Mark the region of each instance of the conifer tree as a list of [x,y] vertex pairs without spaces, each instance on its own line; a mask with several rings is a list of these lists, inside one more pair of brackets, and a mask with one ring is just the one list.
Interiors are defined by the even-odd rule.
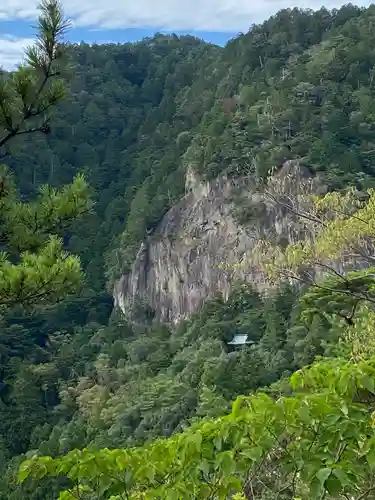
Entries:
[[[79,258],[68,254],[64,249],[62,238],[70,222],[90,210],[91,204],[88,194],[88,186],[83,176],[77,176],[72,184],[56,190],[48,186],[41,186],[37,199],[25,201],[18,195],[11,171],[5,164],[0,167],[0,308],[13,306],[18,304],[27,305],[54,301],[63,296],[76,290],[82,276]],[[50,111],[64,96],[67,90],[60,76],[66,53],[62,37],[69,25],[63,14],[61,6],[57,0],[43,0],[39,6],[40,13],[35,44],[26,50],[25,62],[12,73],[1,72],[0,81],[0,157],[5,158],[11,154],[9,146],[19,136],[41,133],[47,135],[51,132]]]

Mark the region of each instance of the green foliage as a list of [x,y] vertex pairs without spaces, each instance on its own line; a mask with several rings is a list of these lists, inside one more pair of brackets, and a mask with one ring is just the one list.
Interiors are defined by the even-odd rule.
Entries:
[[[107,327],[95,325],[80,327],[67,325],[67,331],[57,332],[53,330],[54,322],[49,319],[50,311],[44,318],[35,316],[33,330],[23,318],[7,319],[11,326],[4,326],[0,341],[3,345],[10,342],[14,350],[4,358],[2,398],[7,407],[0,430],[5,438],[5,448],[13,454],[29,451],[57,456],[77,447],[92,446],[96,448],[140,445],[160,436],[169,436],[185,428],[197,419],[208,416],[218,416],[229,411],[231,401],[240,394],[249,393],[259,387],[277,380],[290,366],[294,348],[288,341],[288,329],[291,318],[291,310],[297,299],[296,291],[286,290],[265,302],[250,286],[234,290],[226,303],[220,298],[209,301],[205,307],[187,323],[180,325],[178,332],[156,324],[145,327],[131,327],[122,320],[113,319]],[[255,344],[244,348],[230,349],[227,343],[238,332],[247,332]],[[17,500],[24,493],[8,481],[2,487]],[[269,309],[277,311],[282,322],[271,322]],[[42,484],[27,490],[44,496]],[[270,340],[274,334],[280,341],[273,346]],[[20,348],[16,349],[15,334]],[[57,314],[56,325],[62,319]],[[21,424],[23,432],[17,431]]]
[[[68,47],[57,41],[66,27],[57,3],[43,3],[37,47],[28,51],[28,65],[3,78],[0,88],[0,125],[15,145],[2,172],[0,204],[2,259],[0,263],[0,302],[7,306],[0,324],[0,500],[72,498],[219,498],[252,499],[369,498],[373,497],[373,404],[374,354],[373,269],[331,275],[303,293],[284,285],[266,298],[247,285],[235,286],[226,302],[220,295],[207,303],[195,316],[175,327],[158,325],[150,311],[139,311],[147,324],[129,325],[114,312],[107,325],[112,300],[101,290],[130,268],[142,240],[152,234],[166,211],[182,197],[187,166],[206,179],[222,174],[248,177],[249,183],[257,184],[286,160],[295,159],[317,172],[330,188],[344,188],[349,182],[361,188],[373,185],[373,124],[374,10],[348,6],[332,11],[284,10],[221,49],[191,37],[157,35],[136,44]],[[276,265],[292,273],[353,250],[365,250],[364,240],[373,236],[373,191],[363,197],[351,189],[345,194],[332,193],[314,202],[313,214],[325,224],[315,240],[279,249]],[[79,255],[88,279],[79,295],[56,305],[49,304],[77,289],[81,275],[80,262],[65,251]],[[236,211],[243,225],[261,214],[249,203]],[[46,113],[63,95],[59,72],[70,92],[54,111],[51,131]],[[251,345],[234,349],[227,344],[237,334],[248,335]],[[11,304],[44,304],[27,317]],[[64,74],[61,56],[68,55],[77,67],[73,75]],[[94,190],[95,205],[92,210],[83,173]],[[22,487],[13,474],[27,454],[28,460],[21,468]],[[328,353],[338,359],[313,362]],[[290,377],[292,372],[312,363],[312,367]]]
[[373,269],[349,274],[345,277],[340,271],[335,269],[335,262],[341,260],[344,266],[346,260],[354,257],[368,265],[372,263],[371,251],[366,248],[373,239],[375,233],[374,222],[375,193],[371,188],[365,193],[359,193],[353,188],[349,188],[345,193],[329,193],[322,197],[314,196],[305,196],[307,207],[296,213],[303,219],[307,219],[308,224],[305,230],[309,231],[308,237],[286,247],[274,246],[266,242],[261,242],[265,256],[263,265],[272,280],[284,279],[288,275],[295,276],[304,271],[308,271],[316,266],[319,270],[331,275],[326,286],[333,290],[341,287],[343,293],[354,295],[356,286],[361,290],[364,295],[358,295],[359,299],[371,300],[372,289],[370,285]]
[[245,498],[272,498],[270,492],[280,498],[318,499],[323,498],[370,498],[373,490],[374,449],[372,405],[375,395],[375,359],[354,365],[340,360],[320,362],[293,375],[291,383],[295,393],[293,397],[283,397],[275,400],[261,392],[249,397],[242,397],[236,400],[228,417],[206,420],[167,440],[159,440],[141,448],[90,450],[74,451],[61,458],[34,457],[23,463],[18,474],[21,482],[31,477],[35,480],[51,476],[68,476],[73,486],[60,494],[60,498],[90,498],[91,492],[96,492],[102,499],[139,498],[191,498],[192,493],[197,498],[227,498],[237,493],[243,493]]
[[270,170],[291,158],[300,158],[315,171],[319,171],[332,187],[343,187],[349,182],[371,182],[371,155],[372,147],[368,148],[372,118],[371,112],[365,110],[362,104],[371,102],[373,89],[372,80],[373,52],[368,30],[372,22],[373,9],[365,11],[352,6],[347,6],[330,12],[323,8],[316,12],[294,9],[284,10],[251,31],[230,42],[223,52],[223,69],[219,70],[214,105],[205,115],[199,137],[194,147],[195,167],[205,176],[212,177],[222,172],[238,175],[248,175],[260,179],[266,177]]

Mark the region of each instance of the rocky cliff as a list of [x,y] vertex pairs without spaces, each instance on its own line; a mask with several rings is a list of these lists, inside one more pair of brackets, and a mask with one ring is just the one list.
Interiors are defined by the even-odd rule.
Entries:
[[137,304],[147,306],[161,321],[176,322],[196,311],[206,299],[221,291],[226,297],[233,282],[239,280],[251,281],[261,291],[266,285],[265,277],[257,265],[257,256],[253,251],[260,238],[277,242],[288,243],[305,236],[305,226],[296,215],[285,209],[281,200],[287,199],[297,203],[300,195],[315,189],[319,184],[306,167],[302,167],[296,162],[287,162],[270,180],[266,187],[277,193],[278,202],[265,195],[265,188],[257,189],[246,179],[230,179],[223,177],[210,182],[201,182],[190,169],[186,176],[186,196],[168,212],[152,235],[142,243],[130,274],[122,276],[115,286],[114,293],[115,304],[128,316]]

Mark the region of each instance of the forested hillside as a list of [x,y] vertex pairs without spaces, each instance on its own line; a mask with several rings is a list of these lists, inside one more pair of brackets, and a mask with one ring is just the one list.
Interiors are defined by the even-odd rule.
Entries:
[[[3,162],[11,171],[25,209],[14,201],[14,237],[2,246],[16,263],[22,250],[38,251],[40,243],[31,230],[44,241],[50,233],[62,236],[64,249],[80,257],[85,277],[80,284],[75,273],[72,288],[59,283],[54,300],[29,304],[19,300],[1,304],[0,359],[0,499],[22,500],[72,499],[276,499],[374,499],[373,469],[374,325],[374,268],[346,272],[329,267],[328,261],[355,254],[373,266],[375,150],[375,8],[360,9],[350,5],[334,11],[285,10],[220,48],[191,37],[157,35],[136,44],[62,46],[70,65],[62,73],[68,96],[49,95],[53,112],[37,133],[17,134],[5,144]],[[272,294],[262,295],[249,284],[237,283],[226,300],[219,294],[188,320],[174,326],[158,324],[143,310],[143,323],[129,324],[112,305],[113,280],[128,271],[142,242],[184,194],[187,166],[204,180],[222,175],[247,177],[256,186],[291,158],[326,183],[330,192],[322,199],[313,199],[303,217],[313,223],[317,238],[312,242],[299,242],[263,255],[264,272],[278,285]],[[34,204],[43,183],[57,189],[71,182],[95,203],[74,212],[69,204],[81,197],[64,197],[53,225],[46,224],[48,209],[55,218],[55,200],[71,191],[42,191],[41,206]],[[299,271],[319,263],[329,275],[319,281],[299,278]],[[237,334],[247,334],[249,344],[236,348],[227,343]],[[23,101],[22,69],[10,83]],[[0,115],[2,128],[12,130],[5,106]],[[9,229],[10,215],[0,211],[4,235]],[[61,213],[70,225],[59,226]],[[40,71],[35,57],[30,69]],[[35,225],[27,226],[35,212]]]

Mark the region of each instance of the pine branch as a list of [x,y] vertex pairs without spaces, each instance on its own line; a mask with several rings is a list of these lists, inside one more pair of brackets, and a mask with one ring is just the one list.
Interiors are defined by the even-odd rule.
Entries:
[[[33,202],[24,202],[18,199],[10,171],[0,165],[0,243],[4,251],[0,253],[0,308],[7,308],[18,304],[24,306],[40,303],[54,302],[68,294],[74,293],[81,284],[82,275],[79,258],[68,254],[63,249],[63,240],[59,237],[72,221],[90,211],[92,205],[89,195],[89,189],[83,176],[78,176],[71,185],[58,190],[45,186],[41,186],[39,198]],[[70,23],[64,19],[61,5],[58,0],[43,0],[39,6],[41,13],[38,20],[36,43],[26,51],[26,63],[18,68],[13,74],[0,74],[0,128],[0,148],[5,149],[4,157],[9,151],[9,143],[14,137],[40,132],[48,135],[51,129],[47,113],[65,94],[65,84],[57,78],[60,74],[59,63],[65,57],[61,39]]]
[[61,296],[75,291],[79,285],[82,277],[79,259],[70,255],[63,251],[61,239],[51,238],[39,254],[24,253],[19,264],[12,264],[5,253],[0,254],[0,306],[10,307],[17,304],[28,305],[38,302],[53,302]]
[[89,188],[83,176],[77,176],[72,183],[58,190],[45,186],[40,187],[40,196],[33,202],[25,202],[14,200],[8,203],[4,215],[3,231],[7,238],[9,250],[23,251],[28,250],[37,251],[51,233],[63,236],[64,232],[72,223],[76,219],[91,213],[92,205],[89,195]]
[[[61,43],[62,38],[71,23],[64,18],[61,4],[57,0],[43,0],[39,6],[41,12],[37,27],[38,32],[36,42],[33,46],[28,48],[26,52],[26,64],[22,66],[12,75],[2,75],[0,79],[0,121],[6,131],[0,139],[0,149],[5,147],[16,136],[39,132],[48,134],[50,130],[48,119],[44,119],[41,125],[35,126],[27,126],[31,119],[43,116],[53,106],[64,97],[65,89],[62,81],[56,80],[54,86],[51,81],[61,74],[56,64],[63,59],[64,54]],[[5,151],[1,156],[6,156],[9,151]]]

